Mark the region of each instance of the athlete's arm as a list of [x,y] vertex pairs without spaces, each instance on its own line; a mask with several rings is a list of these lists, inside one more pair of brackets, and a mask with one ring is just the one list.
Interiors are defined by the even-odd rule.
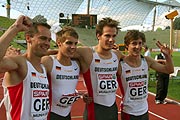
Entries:
[[4,72],[9,71],[16,69],[17,69],[18,65],[19,66],[17,62],[19,61],[13,57],[4,57],[8,48],[10,44],[10,43],[13,39],[18,33],[19,32],[28,30],[32,24],[32,23],[29,18],[24,16],[20,16],[15,22],[12,26],[10,26],[6,32],[0,37],[0,72]]
[[77,48],[77,52],[76,56],[79,60],[80,61],[81,69],[83,73],[87,71],[88,70],[91,63],[93,57],[92,50],[91,48],[85,46],[83,47],[79,47]]
[[160,48],[161,51],[164,55],[166,60],[166,64],[163,64],[165,65],[159,63],[155,60],[149,57],[145,57],[148,63],[149,67],[159,72],[161,72],[169,74],[174,72],[174,66],[171,58],[170,49],[166,46],[162,45],[159,41],[155,44]]
[[41,58],[41,62],[45,67],[48,75],[50,75],[52,70],[53,64],[53,58],[52,60],[51,56],[45,56]]

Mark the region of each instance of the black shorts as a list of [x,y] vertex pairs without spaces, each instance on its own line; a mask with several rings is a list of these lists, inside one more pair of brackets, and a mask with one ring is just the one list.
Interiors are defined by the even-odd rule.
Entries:
[[65,116],[61,116],[55,113],[51,112],[50,113],[50,120],[71,120],[71,114],[68,114],[70,115],[63,117]]
[[142,115],[137,116],[133,115],[127,113],[121,112],[121,120],[149,120],[149,116],[148,111]]
[[[94,103],[95,115],[95,119],[98,120],[118,120],[118,109],[116,103],[115,103],[111,106],[109,107],[102,105]],[[83,120],[88,120],[87,112],[87,108],[85,108],[84,115],[83,116]]]

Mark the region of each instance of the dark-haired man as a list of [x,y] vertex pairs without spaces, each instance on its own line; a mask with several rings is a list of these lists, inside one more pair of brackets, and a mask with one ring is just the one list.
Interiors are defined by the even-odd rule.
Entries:
[[[88,103],[84,113],[84,120],[118,120],[118,109],[116,103],[116,91],[118,88],[118,79],[116,75],[118,71],[118,67],[120,58],[124,57],[123,56],[120,52],[116,50],[112,50],[114,46],[116,37],[118,33],[118,22],[110,18],[103,18],[103,19],[99,21],[96,27],[96,36],[98,40],[98,44],[92,48],[88,47],[82,47],[77,49],[79,56],[84,59],[86,65],[82,65],[83,70],[84,72],[83,74],[89,96],[86,100],[87,104]],[[94,102],[91,102],[90,98],[92,98]]]
[[[47,51],[50,47],[51,34],[50,30],[50,26],[46,23],[34,23],[26,16],[20,16],[15,22],[14,24],[10,26],[8,30],[0,37],[0,73],[6,72],[5,73],[4,79],[2,84],[4,89],[4,102],[6,110],[7,120],[46,120],[49,112],[50,107],[49,102],[49,84],[47,78],[46,71],[45,67],[41,63],[41,57],[47,54]],[[10,43],[17,34],[25,30],[25,36],[27,44],[27,50],[26,54],[22,55],[17,55],[5,56],[6,51]]]

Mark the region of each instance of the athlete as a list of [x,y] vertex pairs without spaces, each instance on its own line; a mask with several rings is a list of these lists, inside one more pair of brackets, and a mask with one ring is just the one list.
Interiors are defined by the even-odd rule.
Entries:
[[85,109],[84,116],[84,120],[118,120],[118,109],[116,103],[116,91],[118,88],[118,82],[116,74],[117,74],[118,70],[119,60],[124,56],[120,53],[121,52],[116,50],[112,50],[114,46],[116,35],[117,37],[118,31],[118,22],[110,18],[103,18],[103,19],[99,21],[96,27],[96,36],[98,40],[98,44],[92,48],[84,46],[85,47],[79,47],[77,50],[78,55],[79,53],[80,58],[83,58],[86,64],[86,66],[82,65],[83,73],[84,78],[88,92],[88,99],[84,100],[88,103]]
[[[41,63],[41,57],[45,55],[47,51],[50,47],[51,34],[50,30],[50,26],[46,23],[34,23],[26,16],[20,16],[15,22],[14,24],[10,26],[6,32],[0,37],[0,73],[6,72],[4,78],[2,85],[4,89],[4,104],[5,104],[7,120],[46,120],[49,112],[50,107],[49,102],[49,85],[45,68]],[[27,44],[27,51],[25,55],[17,55],[5,56],[6,51],[10,43],[17,34],[25,30],[25,36]]]
[[73,60],[71,59],[74,55],[75,54],[78,41],[78,35],[76,31],[73,28],[69,27],[64,27],[62,30],[56,33],[56,42],[58,46],[58,51],[57,55],[53,56],[47,56],[43,57],[42,62],[45,66],[46,66],[49,78],[50,78],[52,91],[52,101],[50,117],[51,120],[71,120],[71,112],[72,104],[80,98],[80,94],[76,92],[76,87],[78,80],[80,72],[80,65],[78,61],[77,60]]
[[142,47],[145,43],[146,42],[145,35],[142,33],[136,30],[132,30],[128,31],[124,38],[124,42],[126,47],[128,51],[128,55],[123,58],[120,62],[121,67],[120,72],[121,70],[121,81],[119,85],[120,85],[122,95],[121,112],[121,120],[149,120],[148,111],[148,104],[147,100],[148,94],[148,72],[149,68],[151,68],[157,71],[170,74],[171,73],[173,73],[174,69],[173,64],[170,53],[170,49],[168,47],[164,46],[163,46],[158,40],[157,45],[166,58],[167,64],[164,65],[159,63],[155,60],[147,56],[142,56],[141,53]]

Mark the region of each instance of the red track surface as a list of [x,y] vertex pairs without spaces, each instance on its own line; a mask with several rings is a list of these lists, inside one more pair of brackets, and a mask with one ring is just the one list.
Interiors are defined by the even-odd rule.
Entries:
[[[155,99],[154,95],[150,94],[149,95],[148,99],[149,107],[149,112],[150,120],[180,120],[180,105],[171,101],[167,101],[169,102],[167,104],[163,104],[157,105],[154,103],[154,99]],[[85,104],[83,103],[82,99],[80,99],[75,103],[74,104],[72,108],[72,120],[83,120],[82,116],[83,114]],[[78,83],[77,90],[84,92],[86,91],[86,88],[84,87],[83,80],[81,77]],[[6,120],[5,111],[4,106],[0,108],[0,114],[1,112],[0,119],[1,120]],[[118,89],[117,96],[117,102],[118,106],[120,106],[120,102],[121,100],[120,96],[120,92]],[[1,88],[0,86],[0,100],[2,100],[3,96],[2,86]],[[120,111],[119,114],[119,120],[121,120],[120,117]],[[0,80],[0,84],[1,86],[1,82]]]

